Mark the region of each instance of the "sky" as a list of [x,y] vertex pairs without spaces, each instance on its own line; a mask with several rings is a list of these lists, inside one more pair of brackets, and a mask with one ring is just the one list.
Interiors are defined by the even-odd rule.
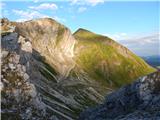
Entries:
[[13,21],[24,21],[37,18],[50,17],[67,26],[73,33],[79,28],[83,28],[99,34],[105,35],[113,39],[122,44],[138,55],[143,56],[160,55],[159,22],[159,1],[136,0],[138,1],[132,0],[129,1],[125,0],[122,1],[118,0],[15,0],[17,1],[11,0],[0,0],[2,1],[0,5],[1,7],[1,13],[2,11],[1,17],[5,17]]

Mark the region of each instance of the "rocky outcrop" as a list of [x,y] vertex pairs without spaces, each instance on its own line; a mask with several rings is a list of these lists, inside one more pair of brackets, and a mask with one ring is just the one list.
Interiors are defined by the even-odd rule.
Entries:
[[13,33],[8,33],[8,35],[2,37],[2,47],[1,49],[2,53],[1,57],[2,63],[1,70],[2,68],[1,83],[1,109],[2,119],[30,119],[35,119],[39,120],[43,118],[49,119],[48,113],[46,112],[46,108],[44,104],[39,96],[40,95],[37,91],[34,84],[33,84],[29,81],[32,81],[28,73],[27,61],[29,61],[31,57],[31,53],[27,53],[27,51],[33,48],[31,46],[25,47],[25,52],[23,48],[24,48],[23,44],[29,44],[26,42],[20,45],[18,39],[18,35],[19,34],[11,32]]
[[79,120],[143,120],[156,120],[160,119],[160,71],[151,74],[140,78],[132,84],[123,87],[107,96],[105,102],[95,108],[88,109],[88,110],[83,112],[80,116]]
[[56,71],[63,76],[68,76],[68,75],[70,71],[74,66],[74,64],[75,64],[73,60],[74,54],[74,46],[75,42],[76,42],[69,29],[57,22],[52,19],[46,18],[42,19],[33,20],[21,23],[15,23],[16,28],[15,31],[27,39],[31,42],[34,49],[35,50],[41,54],[45,59],[45,61],[53,67],[56,68]]

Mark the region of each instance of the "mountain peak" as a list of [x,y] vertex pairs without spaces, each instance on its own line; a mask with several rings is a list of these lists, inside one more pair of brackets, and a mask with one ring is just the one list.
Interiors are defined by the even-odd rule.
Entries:
[[[39,52],[52,67],[56,67],[57,72],[64,76],[66,76],[73,67],[74,65],[74,63],[72,59],[73,55],[73,51],[75,42],[75,40],[70,31],[68,28],[54,20],[55,19],[47,18],[39,18],[41,19],[36,19],[24,22],[15,22],[15,27],[16,27],[15,31],[22,36],[26,37],[28,40],[32,42],[32,46],[33,46],[35,50]],[[62,64],[63,62],[63,66]]]
[[74,34],[78,33],[79,32],[92,32],[88,30],[83,28],[78,28],[80,29],[76,30]]
[[59,22],[52,18],[44,17],[46,18],[39,18],[31,20],[32,21],[37,21],[50,22],[55,22],[61,24]]
[[76,35],[80,34],[81,36],[81,34],[85,35],[89,34],[87,35],[99,35],[89,30],[82,28],[80,28],[73,34]]
[[81,39],[85,40],[83,39],[88,40],[89,40],[97,42],[102,42],[107,41],[113,43],[111,42],[116,42],[114,41],[110,38],[106,36],[99,34],[93,32],[89,30],[81,28],[80,28],[73,34],[75,37],[76,38],[79,40],[79,39],[83,40]]

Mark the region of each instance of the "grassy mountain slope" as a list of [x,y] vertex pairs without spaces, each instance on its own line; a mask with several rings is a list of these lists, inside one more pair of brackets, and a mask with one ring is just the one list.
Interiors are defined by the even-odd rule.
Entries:
[[140,58],[131,52],[126,48],[117,43],[111,39],[107,37],[93,33],[89,31],[83,29],[79,29],[78,31],[74,33],[74,37],[76,38],[78,42],[75,49],[76,53],[76,62],[78,67],[79,67],[89,74],[89,76],[93,78],[94,79],[101,81],[103,85],[108,85],[112,87],[118,87],[125,84],[129,83],[133,80],[140,76],[153,72],[155,69],[151,67],[147,64]]

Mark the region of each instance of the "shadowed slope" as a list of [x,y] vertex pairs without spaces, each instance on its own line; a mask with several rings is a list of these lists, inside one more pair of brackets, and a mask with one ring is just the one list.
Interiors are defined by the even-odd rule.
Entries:
[[94,108],[89,109],[82,113],[79,120],[145,120],[159,120],[160,118],[160,71],[158,71],[143,77],[139,78],[138,80],[131,84],[123,87],[118,90],[107,96],[106,95],[106,99],[104,103]]

